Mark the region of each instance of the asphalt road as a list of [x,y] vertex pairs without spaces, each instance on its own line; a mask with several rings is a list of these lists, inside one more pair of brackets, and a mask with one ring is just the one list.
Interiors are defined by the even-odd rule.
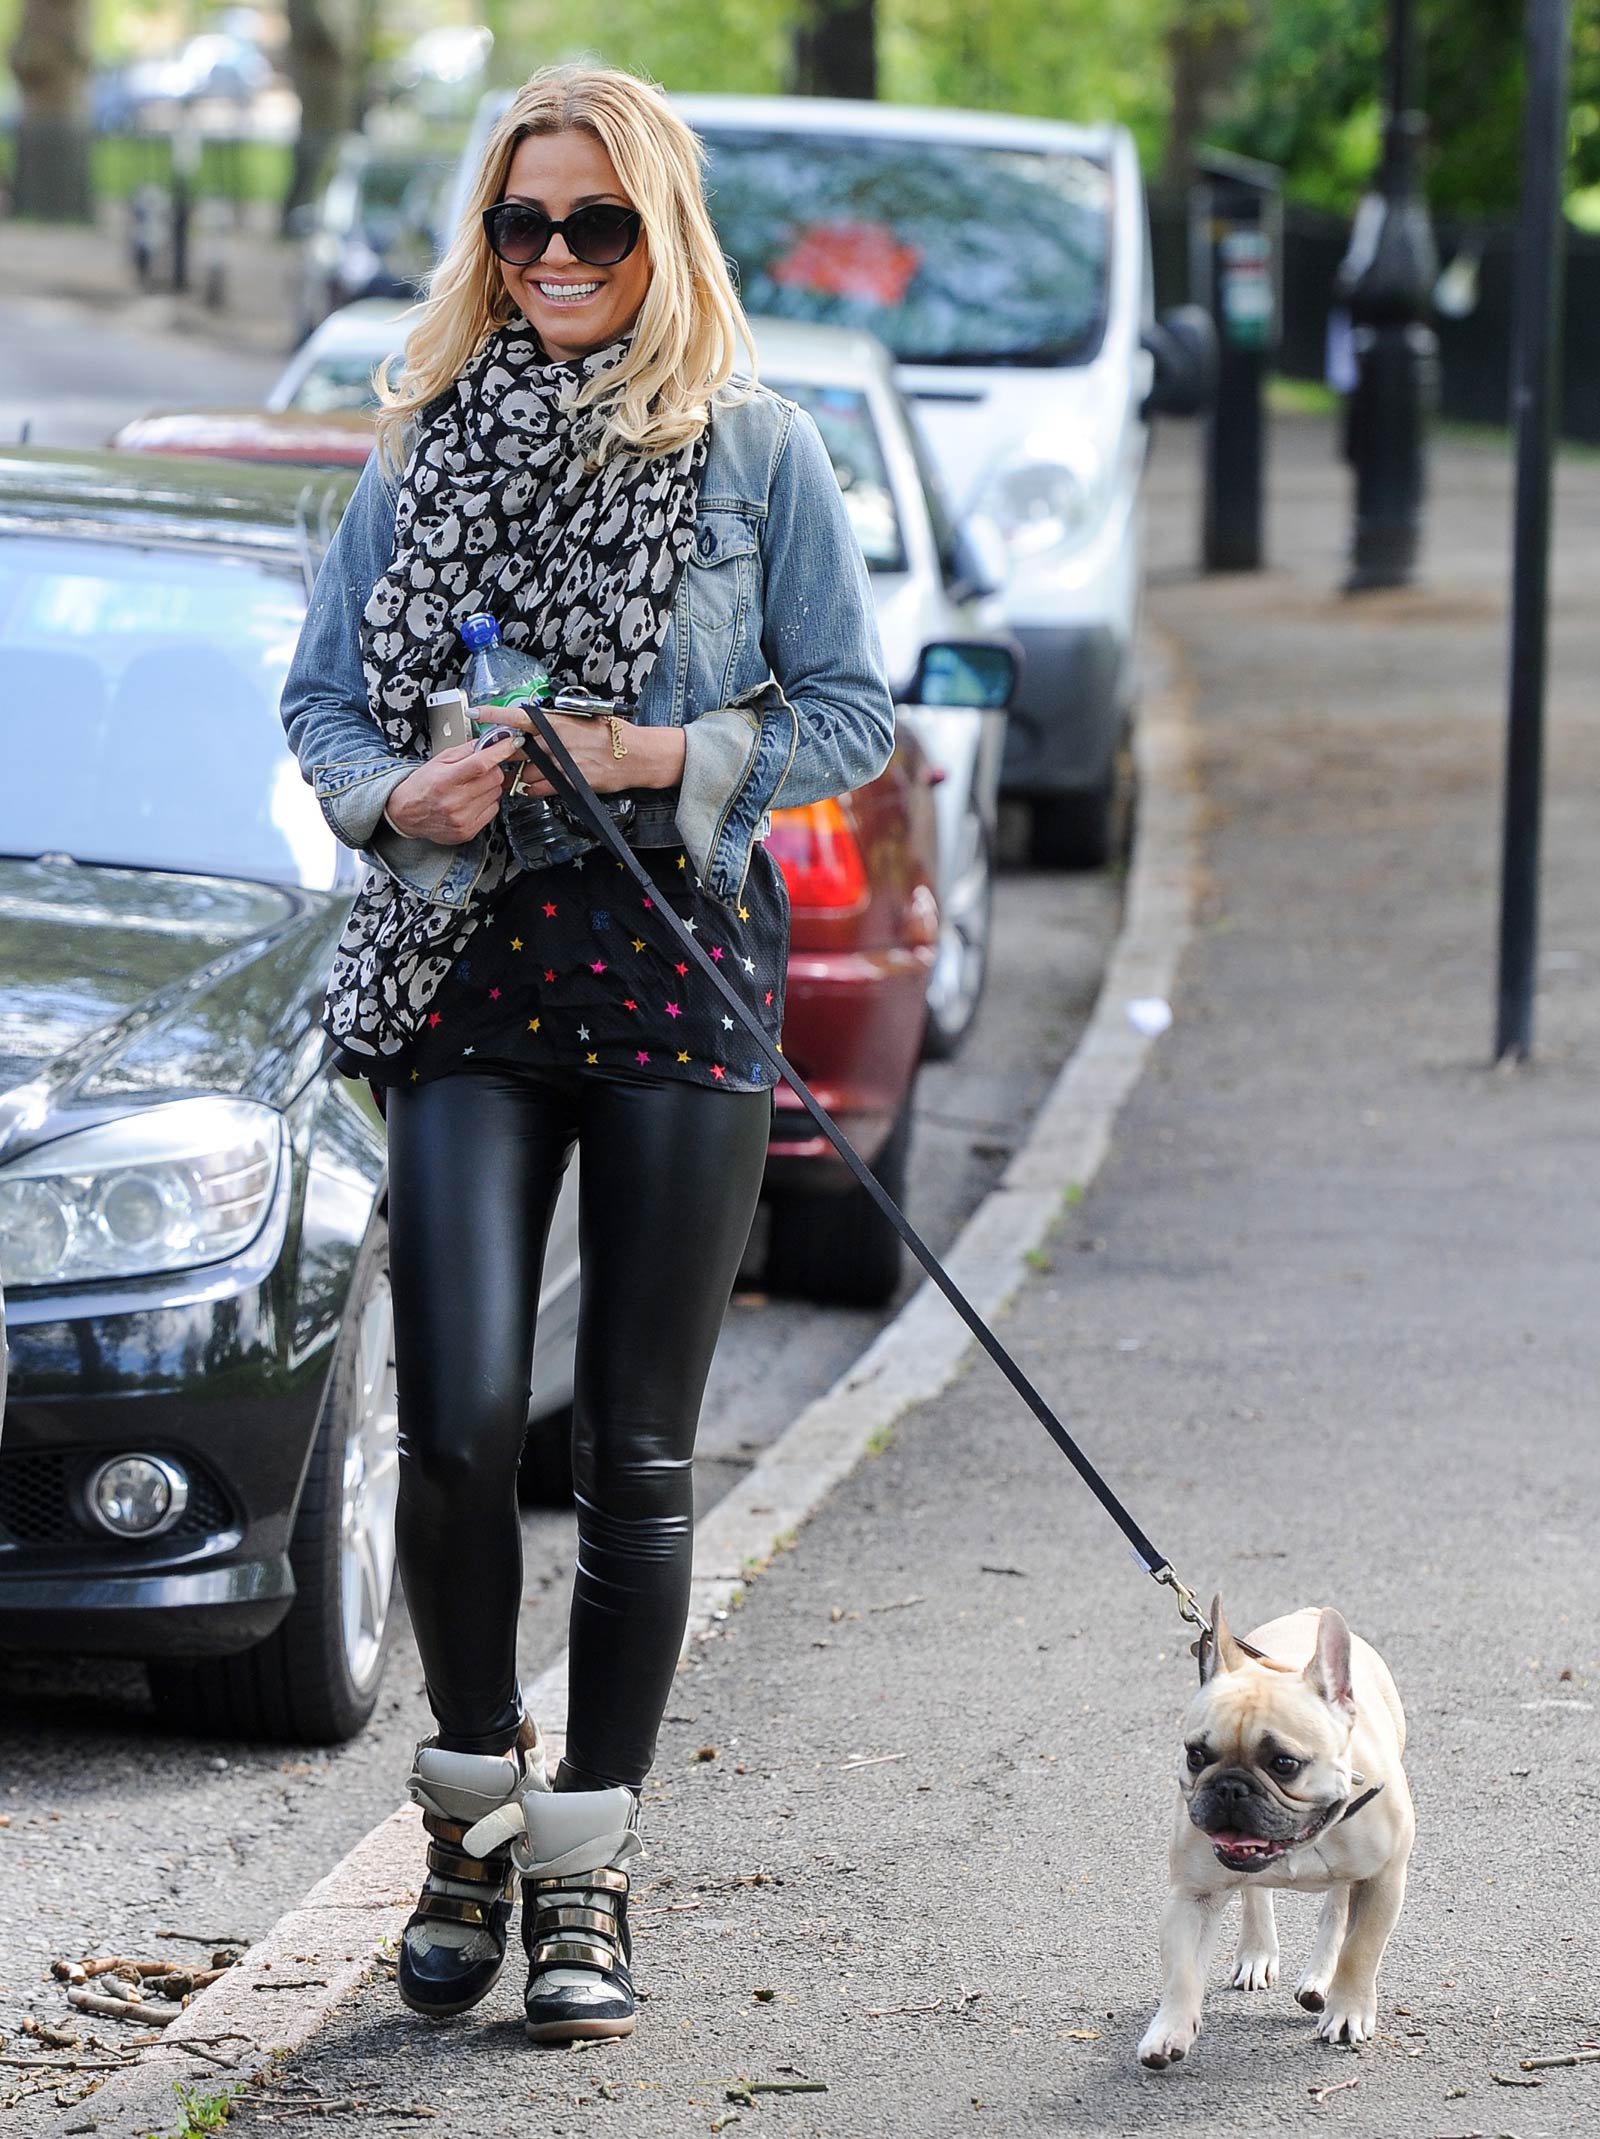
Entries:
[[282,367],[282,358],[220,347],[205,340],[158,331],[154,322],[156,307],[120,296],[108,300],[104,317],[79,302],[55,296],[9,296],[0,311],[0,442],[16,443],[26,427],[29,442],[80,447],[103,445],[121,424],[153,409],[258,403]]

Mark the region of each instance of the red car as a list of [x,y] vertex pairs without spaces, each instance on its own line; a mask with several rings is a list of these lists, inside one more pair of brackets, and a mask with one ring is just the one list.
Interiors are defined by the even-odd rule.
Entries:
[[[912,1124],[912,1094],[925,1033],[927,988],[938,945],[937,836],[929,764],[913,737],[903,731],[890,765],[878,779],[850,795],[775,813],[769,845],[789,885],[792,921],[784,1043],[786,1054],[897,1201],[904,1199]],[[880,1305],[894,1293],[902,1267],[900,1242],[786,1085],[778,1087],[765,1189],[771,1218],[767,1281],[773,1290],[840,1304]],[[364,461],[372,445],[370,418],[363,414],[227,410],[152,415],[125,426],[112,443],[123,448],[329,468]]]

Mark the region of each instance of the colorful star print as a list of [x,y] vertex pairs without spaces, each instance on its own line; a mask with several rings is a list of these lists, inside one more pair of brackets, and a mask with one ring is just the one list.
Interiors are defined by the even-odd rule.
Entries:
[[[391,1080],[419,1082],[482,1058],[536,1066],[560,1060],[581,1069],[633,1062],[641,1071],[739,1090],[770,1090],[774,1077],[759,1061],[715,1060],[744,1044],[737,1007],[706,995],[695,960],[651,933],[643,915],[666,902],[641,883],[630,926],[602,854],[592,856],[587,880],[566,865],[511,879],[495,900],[500,928],[473,943],[473,956],[451,962],[448,992],[428,1007],[414,1053],[391,1067]],[[781,895],[768,859],[760,854],[742,902],[725,908],[702,891],[692,860],[681,854],[646,857],[659,885],[673,884],[687,895],[672,902],[725,979],[739,983],[773,1046],[779,988],[764,983],[785,957]],[[525,968],[515,954],[532,949],[536,963]],[[577,1036],[573,1051],[566,1054],[561,1032]],[[619,961],[595,954],[617,947]]]

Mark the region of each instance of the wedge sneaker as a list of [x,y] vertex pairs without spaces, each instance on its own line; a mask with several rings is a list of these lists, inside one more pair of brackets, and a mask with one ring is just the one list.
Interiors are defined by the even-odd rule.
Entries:
[[398,1994],[410,2009],[433,2018],[451,2017],[469,2010],[485,1997],[503,1969],[518,1878],[508,1843],[480,1855],[466,1846],[469,1830],[523,1795],[548,1791],[544,1754],[536,1729],[529,1722],[508,1755],[486,1756],[448,1752],[427,1741],[417,1747],[406,1792],[421,1808],[428,1838],[427,1873],[416,1908],[402,1933],[397,1971]]
[[638,1799],[621,1787],[597,1791],[521,1794],[516,1806],[488,1816],[467,1838],[469,1848],[493,1846],[509,1836],[515,1868],[522,1875],[523,1941],[530,1965],[524,2012],[527,2032],[536,2042],[559,2043],[632,2034],[636,2017],[628,1920],[629,1876],[624,1866],[641,1851]]

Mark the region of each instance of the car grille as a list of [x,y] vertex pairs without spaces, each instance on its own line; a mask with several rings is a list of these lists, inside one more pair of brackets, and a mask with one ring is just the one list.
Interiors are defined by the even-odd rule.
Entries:
[[[143,1541],[115,1539],[81,1512],[81,1489],[96,1463],[119,1451],[105,1450],[91,1454],[36,1450],[0,1451],[0,1535],[23,1545],[80,1545],[89,1539],[103,1546],[136,1544]],[[230,1527],[232,1513],[220,1488],[202,1467],[185,1458],[182,1464],[190,1483],[189,1501],[177,1523],[148,1542],[158,1544],[206,1536]]]

